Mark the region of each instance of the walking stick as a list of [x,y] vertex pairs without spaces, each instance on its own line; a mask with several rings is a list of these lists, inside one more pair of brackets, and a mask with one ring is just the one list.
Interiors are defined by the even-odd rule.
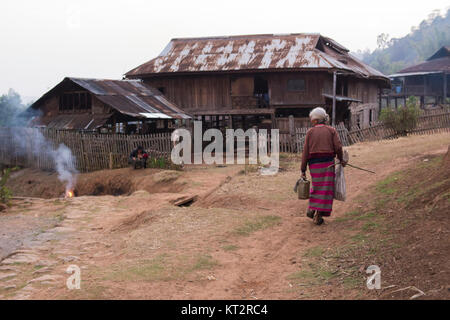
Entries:
[[[373,174],[377,174],[376,173],[370,170],[358,167],[347,163],[346,165],[360,170],[368,172]],[[335,164],[333,164],[328,167],[326,168],[329,168],[333,166],[335,166]]]

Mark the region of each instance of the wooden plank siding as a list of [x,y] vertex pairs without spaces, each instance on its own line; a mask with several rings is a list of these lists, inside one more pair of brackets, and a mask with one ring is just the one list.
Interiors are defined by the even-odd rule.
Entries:
[[[160,76],[152,78],[147,78],[143,81],[156,88],[164,88],[164,94],[173,102],[181,107],[187,112],[191,112],[199,110],[204,110],[206,115],[208,111],[226,110],[232,109],[231,96],[249,96],[253,95],[253,77],[258,76],[268,81],[270,101],[271,106],[284,106],[323,105],[325,100],[322,94],[324,84],[331,75],[325,72],[281,72],[273,73],[267,72],[265,73],[259,73],[199,75]],[[305,79],[305,90],[295,92],[287,90],[287,81],[296,79]]]
[[[270,104],[277,107],[290,106],[295,106],[299,107],[304,106],[309,106],[313,105],[318,106],[325,104],[325,99],[323,95],[324,91],[325,83],[331,81],[331,74],[323,72],[286,72],[282,73],[271,73],[266,76],[269,83],[270,99]],[[296,80],[302,78],[305,82],[305,86],[304,90],[298,91],[289,91],[287,87],[288,80]]]
[[230,75],[215,75],[213,76],[207,75],[205,76],[162,77],[149,79],[145,79],[146,83],[156,88],[164,88],[164,95],[172,102],[179,106],[187,112],[198,110],[209,110],[213,111],[223,109],[231,109],[231,98]]
[[[332,95],[333,77],[331,73],[319,70],[315,71],[240,72],[236,73],[180,74],[175,76],[161,75],[145,78],[146,83],[156,88],[161,88],[168,98],[187,112],[195,116],[222,115],[250,115],[255,113],[268,115],[272,115],[273,127],[285,132],[287,128],[286,116],[293,115],[296,119],[296,126],[303,126],[310,109],[321,106],[331,113],[331,98],[325,98],[323,94]],[[337,102],[336,122],[345,121],[346,125],[363,123],[367,127],[370,121],[376,120],[376,116],[379,112],[378,93],[379,83],[371,79],[363,79],[347,75],[338,75],[338,82],[337,95],[342,95],[361,101],[349,103],[344,101]],[[255,87],[254,80],[257,77],[268,82],[269,105],[262,106],[254,94]],[[287,87],[290,80],[302,80],[305,88],[295,91]],[[234,123],[234,128],[238,128],[239,123]],[[348,106],[350,112],[346,111]]]

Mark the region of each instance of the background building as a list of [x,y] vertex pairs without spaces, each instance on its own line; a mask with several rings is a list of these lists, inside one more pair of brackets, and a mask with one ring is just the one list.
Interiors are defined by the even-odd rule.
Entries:
[[405,105],[407,97],[416,96],[420,102],[421,108],[430,108],[435,107],[439,104],[449,104],[450,83],[449,79],[450,69],[450,46],[444,46],[424,62],[404,69],[396,73],[389,76],[392,81],[392,89],[384,94],[382,98],[382,107],[388,106],[395,107]]
[[204,127],[231,127],[235,128],[266,127],[275,127],[285,131],[288,124],[287,117],[293,114],[297,126],[307,125],[308,121],[308,114],[313,107],[320,106],[325,107],[331,116],[334,99],[336,104],[335,121],[350,124],[367,124],[376,119],[379,109],[379,100],[381,89],[390,87],[389,79],[381,73],[360,61],[349,53],[349,50],[331,39],[318,34],[289,34],[285,35],[258,35],[200,38],[172,39],[159,56],[128,72],[125,78],[132,79],[140,79],[163,93],[171,101],[196,118],[204,120]]
[[32,120],[31,125],[60,129],[70,129],[82,131],[96,131],[104,133],[150,133],[167,132],[172,130],[176,127],[176,122],[192,118],[183,112],[174,104],[165,98],[161,92],[138,80],[115,80],[66,78],[38,100],[29,108],[39,111],[38,116]]

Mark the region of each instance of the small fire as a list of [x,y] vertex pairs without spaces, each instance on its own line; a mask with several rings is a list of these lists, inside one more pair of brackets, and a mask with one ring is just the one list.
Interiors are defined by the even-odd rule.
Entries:
[[70,190],[66,192],[65,198],[70,198],[74,197],[74,192],[71,190]]

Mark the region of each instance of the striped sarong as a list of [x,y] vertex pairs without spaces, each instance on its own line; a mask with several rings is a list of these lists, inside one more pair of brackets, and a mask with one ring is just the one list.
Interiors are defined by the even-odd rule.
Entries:
[[329,167],[334,164],[334,157],[322,157],[320,158],[313,158],[308,160],[309,168],[312,180],[312,184],[310,192],[309,207],[310,210],[315,210],[320,211],[323,216],[330,216],[331,214],[334,195],[334,188],[335,170],[334,166]]

